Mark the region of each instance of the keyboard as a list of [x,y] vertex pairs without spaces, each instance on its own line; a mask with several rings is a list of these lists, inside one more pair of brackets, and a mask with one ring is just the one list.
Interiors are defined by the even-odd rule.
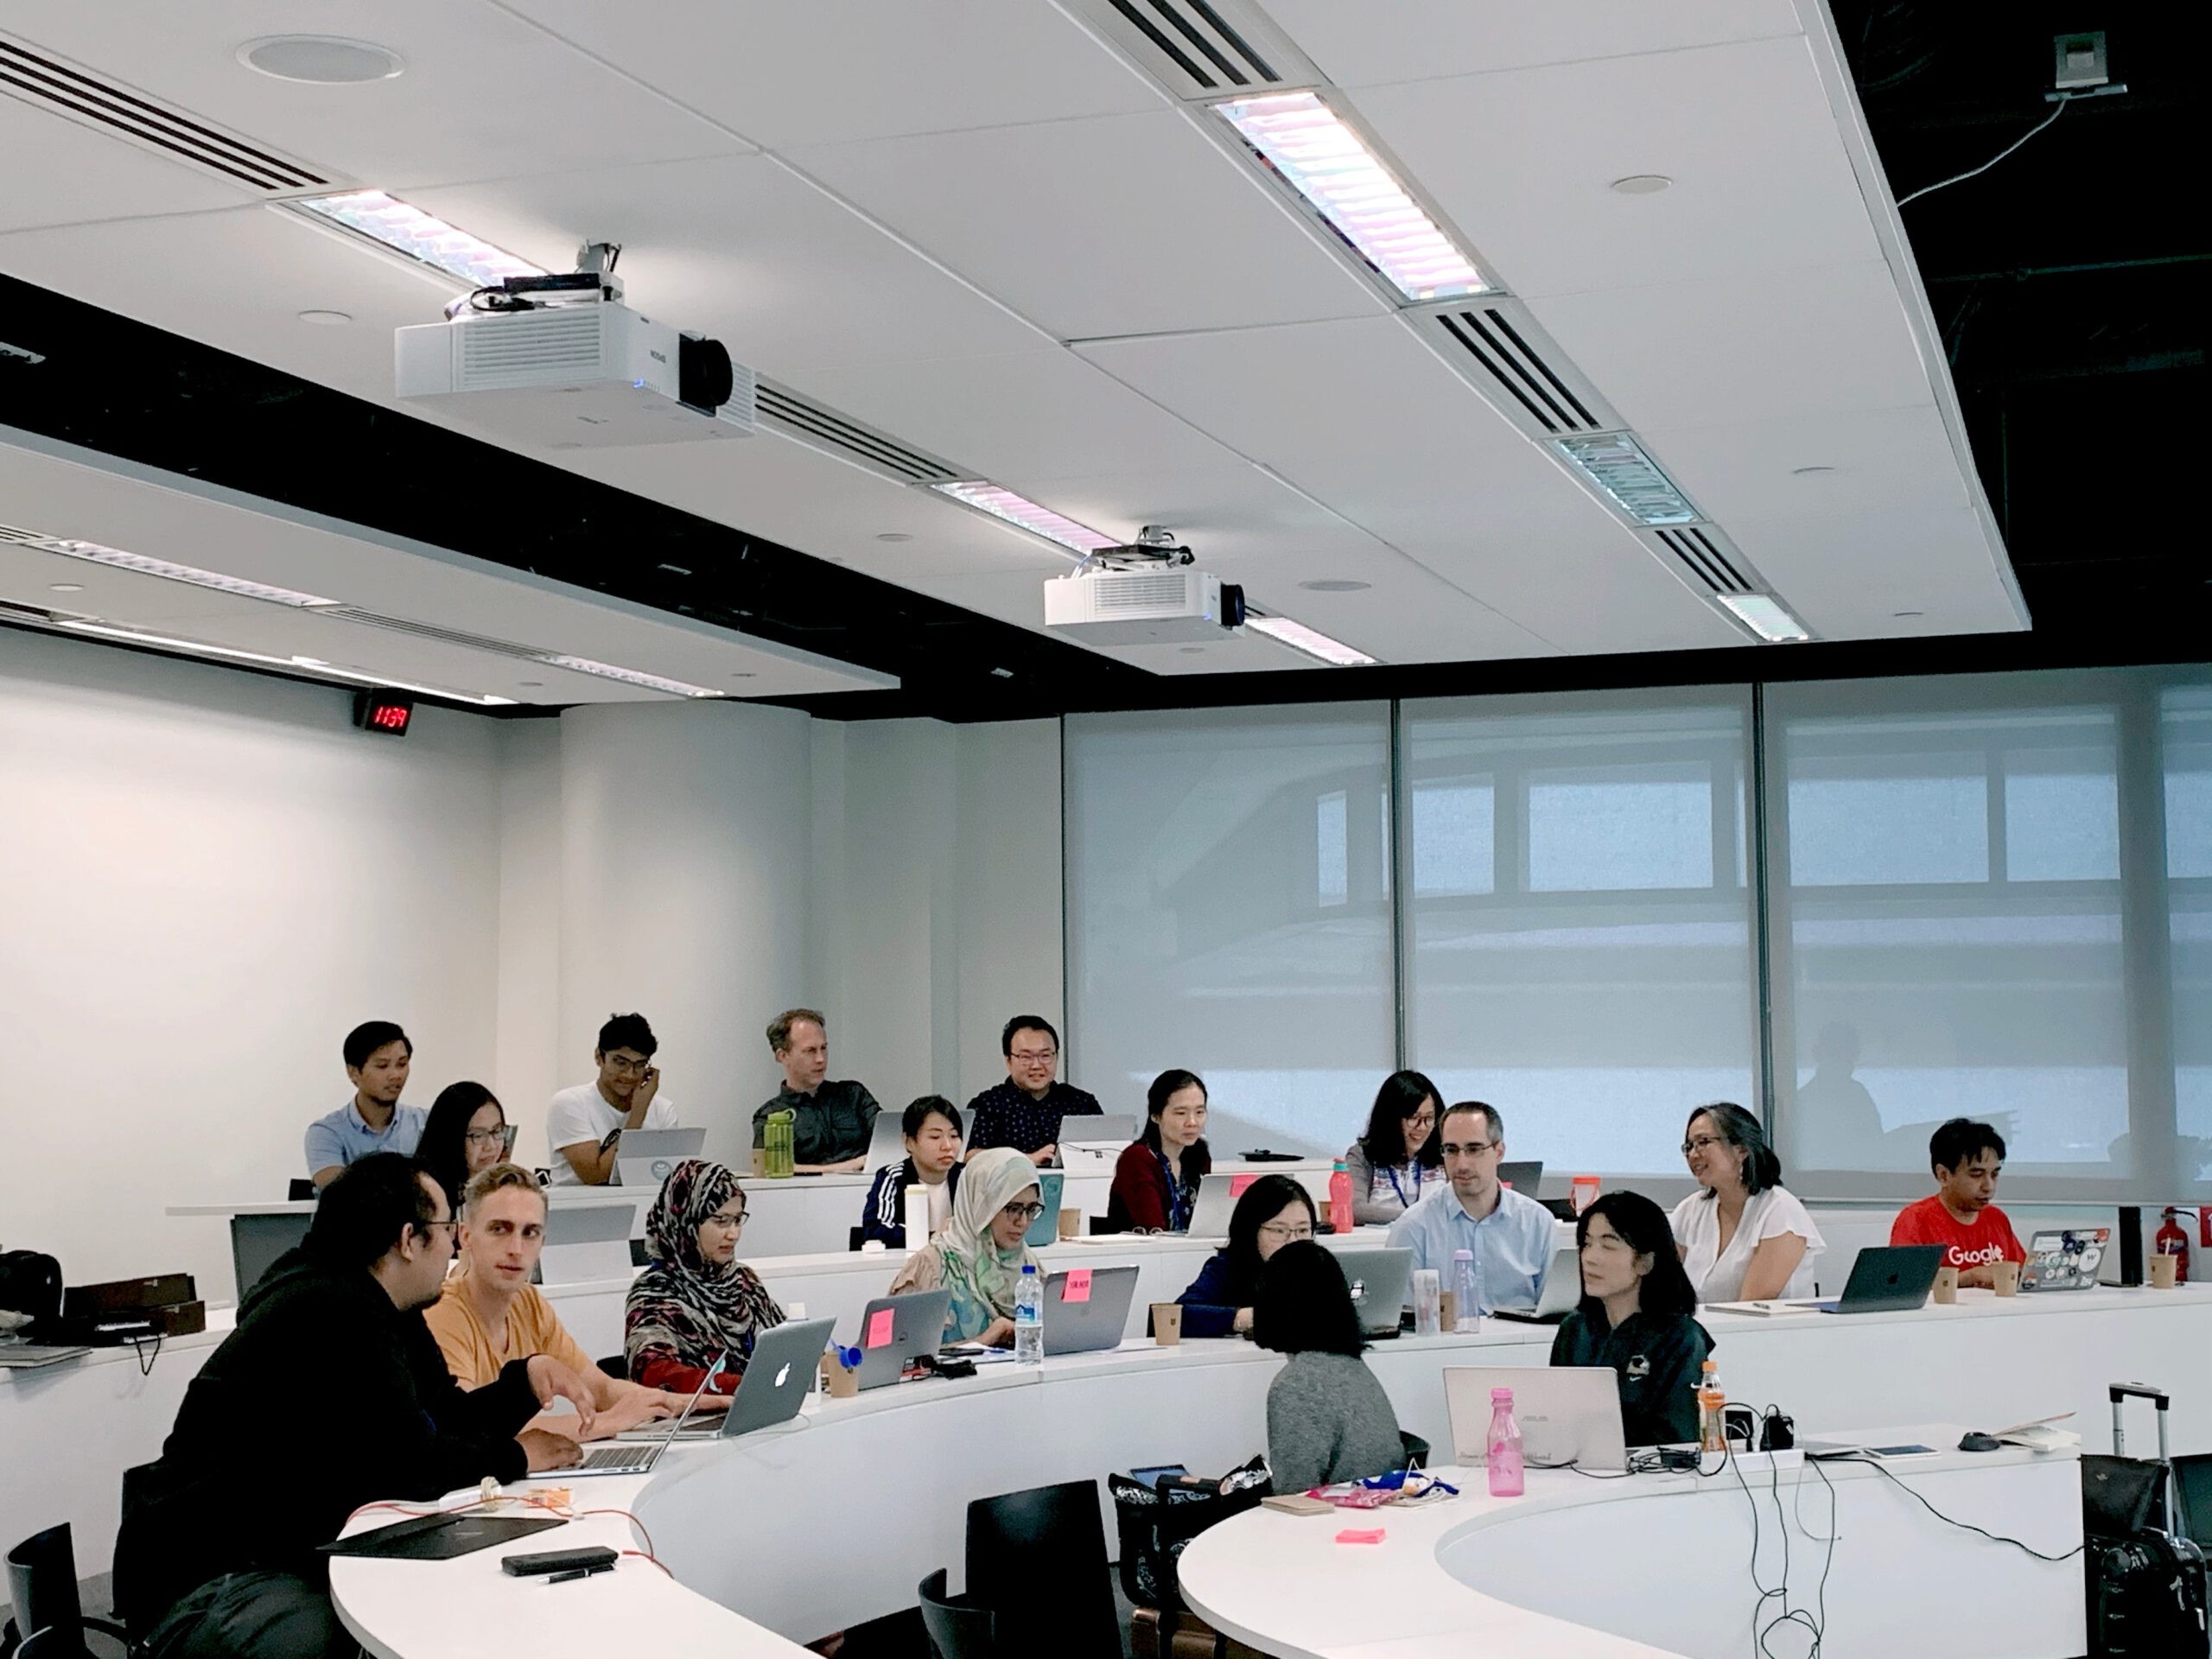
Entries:
[[629,1446],[616,1446],[595,1450],[586,1455],[579,1467],[588,1470],[615,1470],[633,1468],[642,1471],[646,1465],[648,1450]]

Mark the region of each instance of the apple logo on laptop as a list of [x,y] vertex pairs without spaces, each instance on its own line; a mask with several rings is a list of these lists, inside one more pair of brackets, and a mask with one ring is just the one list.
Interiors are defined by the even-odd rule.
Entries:
[[779,1389],[784,1386],[791,1369],[791,1363],[787,1362],[779,1370],[771,1386]]

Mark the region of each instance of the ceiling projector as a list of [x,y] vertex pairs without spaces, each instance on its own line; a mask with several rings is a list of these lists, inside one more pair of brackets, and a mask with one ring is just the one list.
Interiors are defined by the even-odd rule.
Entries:
[[1245,620],[1243,588],[1193,569],[1099,569],[1049,580],[1044,585],[1046,625],[1094,646],[1217,642]]
[[741,438],[753,429],[755,386],[753,371],[734,364],[721,343],[654,321],[621,303],[607,245],[589,245],[579,256],[580,270],[572,274],[512,278],[456,301],[444,322],[402,327],[395,333],[395,391],[398,398],[430,400],[470,423],[561,450]]

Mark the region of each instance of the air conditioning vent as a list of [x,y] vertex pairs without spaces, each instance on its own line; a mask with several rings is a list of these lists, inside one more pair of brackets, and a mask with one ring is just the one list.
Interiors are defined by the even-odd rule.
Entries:
[[29,624],[41,626],[53,626],[71,613],[55,612],[0,598],[0,620]]
[[267,195],[325,188],[338,181],[299,162],[222,132],[207,123],[0,36],[0,92]]
[[764,378],[757,385],[758,417],[800,442],[904,484],[946,482],[971,476],[910,445]]
[[1764,579],[1717,527],[1704,524],[1652,529],[1640,532],[1662,556],[1695,590],[1707,594],[1743,594],[1766,590]]
[[541,661],[543,654],[533,648],[406,619],[390,617],[351,606],[340,606],[323,610],[321,614],[353,623],[408,635],[465,649],[527,661]]
[[1323,79],[1316,67],[1271,22],[1225,0],[1077,0],[1077,6],[1146,72],[1181,100],[1198,101],[1314,85]]
[[1540,328],[1523,306],[1503,299],[1471,302],[1462,301],[1412,314],[1415,326],[1444,359],[1520,429],[1539,440],[1618,429],[1625,424]]

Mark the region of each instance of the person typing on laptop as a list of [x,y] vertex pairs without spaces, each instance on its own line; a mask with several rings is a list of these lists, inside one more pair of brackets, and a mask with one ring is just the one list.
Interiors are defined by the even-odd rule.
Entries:
[[626,1129],[667,1129],[680,1127],[675,1103],[660,1092],[660,1071],[652,1063],[658,1040],[642,1014],[614,1014],[601,1027],[594,1053],[598,1072],[594,1082],[562,1090],[554,1096],[547,1112],[547,1138],[553,1151],[552,1179],[555,1185],[607,1185],[615,1180],[620,1137]]
[[811,1008],[793,1008],[778,1015],[766,1028],[772,1053],[785,1072],[785,1082],[776,1096],[756,1109],[752,1120],[754,1173],[764,1173],[766,1126],[770,1115],[785,1110],[793,1114],[793,1172],[799,1175],[863,1173],[874,1127],[880,1108],[867,1088],[858,1081],[827,1079],[828,1050],[825,1016]]
[[588,1427],[596,1414],[589,1382],[550,1354],[512,1360],[487,1387],[466,1392],[453,1381],[418,1311],[435,1300],[452,1255],[452,1219],[443,1192],[399,1154],[377,1154],[354,1162],[324,1189],[304,1243],[283,1257],[242,1299],[235,1327],[192,1378],[159,1460],[132,1484],[115,1553],[116,1588],[147,1659],[302,1659],[359,1651],[330,1607],[321,1545],[335,1538],[355,1509],[375,1499],[426,1501],[489,1476],[505,1482],[576,1462],[576,1442],[524,1427],[557,1395],[570,1399]]
[[1447,1106],[1437,1127],[1446,1182],[1434,1185],[1389,1226],[1388,1245],[1413,1249],[1413,1269],[1437,1269],[1449,1289],[1455,1250],[1470,1249],[1475,1264],[1480,1313],[1499,1306],[1534,1306],[1540,1302],[1553,1255],[1554,1222],[1550,1212],[1536,1200],[1502,1186],[1497,1176],[1505,1147],[1501,1113],[1482,1102],[1461,1102]]
[[1929,1160],[1938,1192],[1904,1208],[1893,1221],[1890,1236],[1891,1245],[1936,1244],[1946,1247],[1943,1264],[1958,1269],[1961,1287],[1991,1287],[1994,1281],[1992,1264],[2001,1260],[2024,1263],[2027,1255],[2004,1212],[1993,1203],[2007,1148],[2002,1136],[1993,1125],[1961,1117],[1941,1123],[1929,1138]]
[[1578,1217],[1576,1228],[1583,1293],[1579,1305],[1560,1325],[1550,1351],[1551,1366],[1611,1367],[1618,1377],[1625,1442],[1631,1446],[1694,1441],[1699,1437],[1695,1385],[1715,1343],[1694,1316],[1697,1301],[1675,1249],[1668,1214],[1637,1192],[1618,1191],[1599,1195]]
[[1008,1075],[1007,1080],[976,1095],[968,1104],[970,1134],[968,1156],[998,1147],[1012,1147],[1039,1166],[1051,1166],[1057,1160],[1062,1123],[1065,1116],[1101,1114],[1100,1103],[1090,1093],[1055,1079],[1059,1050],[1057,1031],[1042,1015],[1020,1014],[1007,1021],[1002,1032],[1002,1049]]
[[[474,1175],[466,1186],[458,1232],[459,1264],[444,1281],[439,1300],[423,1314],[454,1381],[466,1389],[486,1385],[512,1358],[549,1353],[584,1377],[592,1388],[596,1415],[588,1428],[572,1414],[540,1414],[529,1427],[573,1438],[606,1439],[645,1421],[682,1413],[687,1397],[606,1375],[567,1332],[550,1302],[530,1281],[543,1247],[548,1200],[531,1173],[512,1163],[499,1163]],[[701,1399],[699,1411],[715,1410],[727,1403],[727,1395],[709,1395]]]
[[721,1163],[688,1158],[671,1169],[647,1217],[646,1234],[652,1261],[631,1286],[625,1306],[625,1352],[629,1378],[639,1384],[688,1396],[697,1390],[718,1359],[722,1363],[712,1380],[715,1392],[735,1392],[749,1362],[757,1333],[784,1323],[786,1316],[755,1273],[735,1258],[747,1211],[746,1197],[734,1173]]
[[977,1341],[996,1347],[1012,1344],[1014,1306],[1024,1264],[1040,1267],[1026,1241],[1027,1230],[1041,1212],[1036,1167],[1025,1154],[1007,1147],[969,1155],[948,1225],[921,1247],[912,1249],[888,1288],[893,1297],[912,1291],[949,1290],[951,1294],[944,1336],[946,1341]]
[[900,1162],[880,1169],[863,1206],[861,1242],[880,1241],[891,1249],[908,1248],[904,1212],[905,1195],[909,1187],[920,1185],[927,1194],[930,1232],[933,1235],[949,1223],[963,1168],[960,1160],[963,1125],[960,1111],[941,1095],[919,1096],[905,1109],[900,1126],[907,1156]]

